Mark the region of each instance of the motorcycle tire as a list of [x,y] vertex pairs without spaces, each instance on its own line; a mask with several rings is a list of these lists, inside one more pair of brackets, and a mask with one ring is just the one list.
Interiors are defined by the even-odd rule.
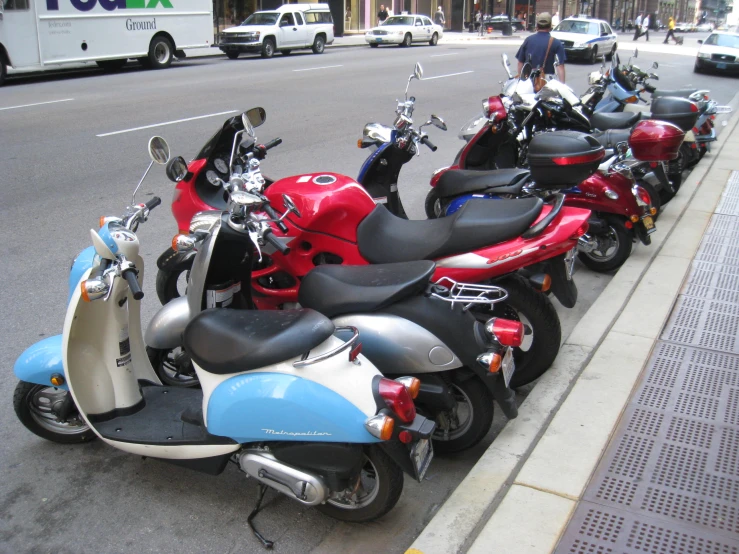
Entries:
[[53,442],[65,444],[73,444],[93,441],[96,437],[94,432],[76,412],[76,424],[58,422],[50,407],[57,402],[64,400],[64,396],[72,393],[55,387],[20,381],[14,390],[13,401],[14,409],[19,420],[28,430],[40,437]]
[[183,273],[185,274],[189,273],[189,267],[171,271],[159,269],[156,278],[156,291],[160,302],[163,306],[172,300],[181,296],[179,289],[179,281],[182,277]]
[[[437,426],[432,438],[435,452],[439,454],[449,454],[463,451],[477,444],[486,436],[492,424],[494,408],[494,400],[488,388],[478,378],[471,378],[464,381],[455,381],[451,383],[450,387],[457,402],[457,414],[443,413],[436,417]],[[443,429],[444,422],[459,416],[459,409],[466,406],[467,418],[458,424],[456,428]],[[423,404],[418,404],[419,411],[423,412]]]
[[662,204],[659,192],[657,191],[655,187],[650,184],[646,182],[639,182],[639,186],[640,186],[646,190],[650,197],[652,207],[656,209],[656,214],[652,217],[655,222],[661,214],[662,208],[661,204]]
[[627,260],[631,253],[632,249],[632,236],[626,229],[622,220],[616,217],[607,217],[606,219],[609,226],[609,239],[615,242],[615,248],[612,254],[597,254],[582,252],[578,253],[578,256],[585,266],[596,272],[608,272],[617,269]]
[[526,332],[522,346],[514,350],[515,371],[510,383],[511,389],[529,384],[545,373],[552,364],[558,353],[561,342],[561,329],[559,317],[552,303],[546,295],[534,289],[528,282],[518,275],[509,275],[502,279],[495,280],[495,284],[504,288],[508,293],[508,298],[503,302],[495,304],[492,310],[488,308],[471,308],[478,320],[485,321],[491,317],[502,317],[519,321],[530,328]]
[[403,471],[379,446],[373,445],[365,448],[365,463],[362,471],[375,478],[375,489],[369,493],[369,498],[354,504],[330,498],[326,503],[316,506],[317,510],[337,520],[354,523],[368,522],[378,518],[389,512],[396,504],[402,492],[403,486]]
[[157,376],[164,385],[185,388],[191,388],[200,386],[199,380],[192,365],[192,362],[188,355],[179,347],[172,349],[157,349],[147,346],[146,351],[150,362]]
[[426,215],[428,219],[434,219],[439,218],[446,207],[445,203],[440,199],[436,189],[432,188],[428,193],[426,197],[424,206]]

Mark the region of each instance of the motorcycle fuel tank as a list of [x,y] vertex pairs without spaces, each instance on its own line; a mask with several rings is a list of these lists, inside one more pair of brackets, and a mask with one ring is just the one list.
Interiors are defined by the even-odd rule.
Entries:
[[278,180],[268,187],[265,193],[273,207],[279,208],[283,206],[282,194],[286,194],[293,200],[300,213],[300,217],[293,213],[287,218],[300,228],[325,234],[353,242],[357,241],[356,230],[358,225],[375,207],[375,203],[370,195],[351,177],[333,173],[318,172],[293,176]]

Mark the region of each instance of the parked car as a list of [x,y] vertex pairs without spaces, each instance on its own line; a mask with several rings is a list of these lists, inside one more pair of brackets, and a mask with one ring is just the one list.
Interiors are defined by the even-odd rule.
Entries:
[[511,18],[510,22],[507,15],[498,15],[496,16],[489,16],[484,19],[484,23],[486,30],[503,31],[505,25],[510,23],[513,31],[523,31],[525,28],[525,24],[523,20],[518,18]]
[[552,32],[552,36],[562,41],[568,60],[575,58],[585,59],[591,63],[595,63],[599,57],[603,56],[609,61],[617,49],[617,36],[608,23],[603,20],[580,17],[572,17],[561,21]]
[[700,40],[698,41],[701,45],[697,54],[694,68],[694,72],[699,73],[709,69],[727,73],[732,72],[734,73],[739,72],[739,40],[739,34],[726,32],[714,32],[704,41]]
[[395,44],[401,46],[409,46],[413,43],[426,42],[434,47],[443,35],[443,27],[432,22],[428,16],[413,14],[392,16],[386,19],[384,23],[367,31],[365,35],[365,41],[373,48],[383,44]]
[[685,22],[679,22],[675,24],[674,32],[689,32],[689,24]]
[[712,32],[714,29],[712,24],[708,23],[704,23],[696,26],[696,31],[699,32]]
[[322,54],[326,44],[332,44],[334,40],[333,21],[328,4],[285,4],[274,10],[254,12],[240,26],[225,29],[219,36],[219,48],[231,59],[237,59],[240,53],[253,52],[260,52],[262,57],[271,58],[277,50],[288,56],[295,49],[311,48],[315,54]]

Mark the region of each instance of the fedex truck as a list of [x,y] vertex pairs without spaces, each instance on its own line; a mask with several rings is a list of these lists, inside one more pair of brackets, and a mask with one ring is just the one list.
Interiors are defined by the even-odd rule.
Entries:
[[40,70],[55,69],[64,64],[96,61],[103,68],[112,70],[122,67],[129,58],[138,59],[143,65],[156,69],[169,67],[174,56],[183,57],[185,49],[211,46],[213,41],[213,0],[0,0],[0,85],[4,80],[9,70]]

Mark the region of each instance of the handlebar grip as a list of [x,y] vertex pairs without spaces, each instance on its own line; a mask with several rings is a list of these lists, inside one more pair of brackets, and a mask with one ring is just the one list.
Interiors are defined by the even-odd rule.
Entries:
[[650,94],[655,92],[656,91],[656,87],[646,84],[645,83],[644,88],[645,90],[650,93]]
[[[265,204],[264,209],[271,219],[275,220],[279,219],[279,215],[275,211],[269,204]],[[278,221],[276,224],[282,232],[286,234],[289,230],[287,226],[282,221]]]
[[134,299],[136,300],[140,300],[145,296],[139,285],[136,274],[135,270],[131,268],[126,270],[122,274],[128,284]]
[[280,252],[284,255],[288,254],[291,248],[283,244],[277,239],[271,231],[266,231],[263,235],[264,240],[269,243],[273,246]]
[[150,211],[161,204],[161,198],[155,196],[147,202],[145,204],[146,209]]
[[438,149],[437,148],[428,138],[429,137],[423,137],[420,142],[424,144],[428,147],[434,152]]
[[282,143],[282,139],[280,138],[275,138],[264,145],[266,151]]

